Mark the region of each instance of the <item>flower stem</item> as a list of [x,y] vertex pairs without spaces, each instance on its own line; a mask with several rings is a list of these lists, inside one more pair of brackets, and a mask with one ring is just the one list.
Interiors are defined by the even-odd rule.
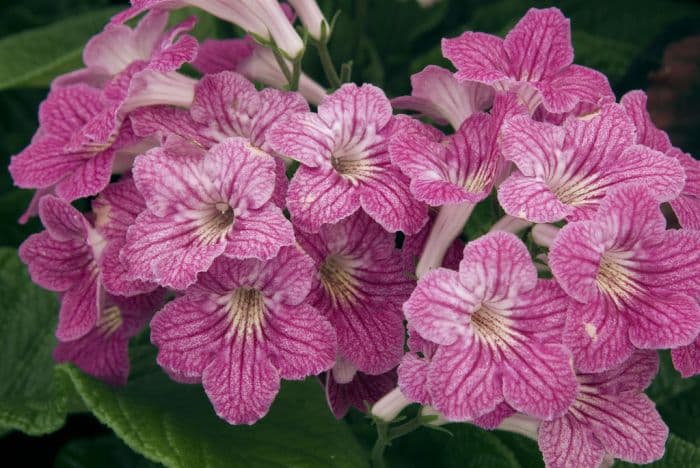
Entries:
[[524,229],[528,227],[532,224],[530,221],[525,220],[521,218],[517,218],[509,215],[505,215],[500,219],[490,228],[489,232],[499,231],[508,232],[515,234]]
[[316,41],[315,43],[324,72],[331,88],[336,89],[340,87],[342,83],[333,63],[327,44],[327,40]]
[[469,202],[465,202],[460,204],[442,206],[432,227],[429,236],[417,265],[416,272],[417,277],[420,278],[428,271],[441,265],[443,259],[452,242],[457,238],[474,208],[474,204]]

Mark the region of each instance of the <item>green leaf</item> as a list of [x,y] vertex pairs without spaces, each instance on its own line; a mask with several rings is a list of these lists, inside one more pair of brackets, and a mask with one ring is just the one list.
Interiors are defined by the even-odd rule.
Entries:
[[464,227],[463,234],[468,242],[486,234],[492,226],[501,218],[505,215],[496,198],[495,190],[490,196],[477,204]]
[[132,371],[130,381],[126,387],[118,389],[112,388],[84,374],[74,367],[65,367],[86,405],[100,421],[111,427],[131,448],[150,459],[172,467],[226,467],[253,466],[356,467],[367,466],[368,455],[360,446],[345,423],[335,420],[326,406],[320,385],[313,378],[303,382],[285,382],[268,416],[252,426],[231,426],[216,416],[200,385],[179,384],[172,381],[155,364],[155,351],[149,343],[137,342],[131,347]]
[[700,378],[682,379],[679,372],[673,366],[669,351],[663,351],[659,353],[660,357],[660,367],[659,372],[646,392],[658,405],[662,405],[667,402],[672,400],[678,395],[693,388],[700,382]]
[[62,447],[56,458],[54,468],[92,468],[96,467],[107,468],[120,468],[124,467],[135,468],[153,468],[161,466],[146,459],[134,452],[119,439],[113,435],[109,435],[88,439],[80,439],[74,440]]
[[502,431],[498,430],[493,432],[514,454],[519,464],[523,468],[544,468],[544,463],[543,458],[536,441],[524,436],[510,432]]
[[673,433],[687,440],[696,444],[700,444],[700,425],[697,424],[700,419],[700,386],[694,386],[684,392],[677,395],[672,399],[657,407],[663,419]]
[[492,433],[476,427],[470,424],[452,424],[444,426],[452,435],[424,427],[394,441],[386,451],[385,455],[388,466],[392,467],[416,467],[435,466],[447,468],[467,468],[471,467],[478,468],[484,467],[497,468],[516,468],[520,466],[511,450]]
[[53,294],[42,290],[30,282],[28,275],[13,249],[0,248],[0,356],[0,426],[19,430],[34,435],[51,432],[62,426],[65,420],[66,409],[70,402],[70,382],[64,374],[56,371],[51,354],[55,341],[53,334],[56,321],[57,302]]
[[51,25],[25,31],[3,38],[0,42],[0,90],[13,87],[46,87],[56,75],[79,68],[82,62],[81,55],[85,44],[90,37],[101,30],[107,21],[119,9],[107,8],[87,13],[60,21]]
[[[690,468],[700,466],[700,449],[694,445],[672,434],[671,433],[666,445],[666,451],[662,459],[653,463],[645,465],[644,466],[648,468]],[[615,465],[616,468],[639,466],[632,464],[618,461]]]

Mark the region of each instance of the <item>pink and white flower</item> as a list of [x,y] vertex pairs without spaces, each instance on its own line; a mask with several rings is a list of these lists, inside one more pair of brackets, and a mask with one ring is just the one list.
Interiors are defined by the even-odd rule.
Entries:
[[[309,111],[308,105],[298,93],[280,91],[268,88],[258,92],[252,83],[239,74],[232,72],[221,72],[213,75],[208,75],[201,79],[195,89],[193,102],[188,110],[162,106],[155,106],[138,110],[131,117],[135,131],[138,135],[145,137],[157,134],[167,147],[184,140],[206,149],[231,137],[241,137],[247,139],[250,145],[267,152],[271,151],[266,135],[272,124],[287,114]],[[284,206],[288,182],[285,173],[285,164],[280,158],[276,158],[276,181],[273,199],[280,206]]]
[[103,299],[98,261],[104,246],[104,239],[90,224],[84,216],[67,202],[48,194],[39,203],[39,214],[46,230],[32,235],[24,241],[19,250],[20,258],[28,267],[32,281],[46,289],[61,293],[61,305],[56,336],[60,341],[69,341],[81,338],[93,329],[98,320]]
[[401,305],[409,296],[414,284],[405,273],[400,251],[395,248],[393,235],[387,232],[365,214],[359,212],[333,225],[324,225],[317,234],[297,231],[297,242],[313,260],[316,269],[308,302],[320,311],[335,328],[338,341],[338,350],[344,360],[363,373],[376,375],[384,373],[397,366],[403,353],[404,331]]
[[412,91],[410,96],[403,96],[392,99],[391,104],[395,108],[415,111],[432,119],[437,123],[443,125],[449,123],[454,129],[458,129],[464,120],[475,113],[487,110],[492,105],[494,91],[492,87],[477,82],[467,81],[459,82],[451,72],[444,68],[433,65],[429,65],[421,71],[411,76]]
[[572,351],[578,368],[588,373],[608,369],[621,363],[637,349],[652,349],[673,348],[686,345],[693,341],[700,331],[700,307],[697,302],[700,272],[700,231],[680,230],[665,230],[666,222],[659,208],[659,203],[647,186],[622,186],[609,193],[592,219],[568,224],[559,232],[549,252],[549,264],[557,281],[572,299],[569,304],[563,341]]
[[442,40],[443,55],[451,61],[457,69],[456,77],[460,80],[476,81],[494,86],[498,90],[514,90],[533,113],[540,104],[549,112],[558,113],[570,111],[581,101],[596,104],[604,96],[614,96],[607,79],[602,73],[586,67],[572,64],[574,56],[571,40],[570,22],[557,8],[529,10],[504,39],[490,34],[469,31],[456,38]]
[[312,261],[294,247],[286,247],[274,258],[266,262],[254,259],[238,260],[222,257],[216,260],[208,272],[201,274],[197,283],[188,289],[183,296],[167,304],[151,321],[151,339],[158,348],[158,363],[179,381],[201,381],[218,415],[233,424],[252,424],[265,415],[279,390],[280,379],[297,380],[332,368],[336,357],[335,334],[333,328],[316,309],[306,303],[314,270]]
[[427,375],[428,391],[433,406],[449,420],[456,421],[472,420],[492,411],[503,401],[520,412],[543,419],[551,419],[562,415],[574,399],[576,388],[570,353],[559,343],[567,297],[554,281],[538,280],[536,270],[523,243],[512,234],[496,231],[467,244],[459,272],[439,268],[426,273],[403,308],[409,325],[424,339],[437,345]]
[[128,351],[129,340],[143,329],[152,315],[162,304],[164,291],[160,290],[156,293],[127,298],[108,296],[101,307],[98,319],[94,328],[82,337],[72,341],[58,343],[53,353],[54,359],[58,362],[71,362],[87,373],[112,385],[125,385],[129,374],[130,365]]
[[577,378],[579,385],[576,399],[564,416],[550,421],[543,421],[538,430],[538,443],[548,468],[570,468],[599,466],[606,456],[640,464],[649,463],[663,456],[669,429],[661,419],[652,401],[643,392],[658,372],[658,356],[653,352],[635,352],[626,362],[606,372],[598,374],[578,373]]
[[409,190],[408,179],[391,162],[387,151],[388,141],[393,127],[392,110],[388,100],[380,89],[367,83],[359,87],[353,84],[346,84],[319,104],[317,113],[304,113],[289,115],[275,124],[268,133],[268,140],[273,150],[301,163],[290,184],[287,202],[294,224],[305,231],[318,232],[322,225],[335,223],[361,209],[387,230],[393,232],[400,230],[409,235],[419,231],[427,220],[427,207],[413,198]]
[[127,232],[127,242],[121,253],[121,260],[127,263],[132,278],[153,282],[178,289],[184,289],[195,282],[197,274],[207,270],[216,257],[270,259],[276,255],[280,247],[294,244],[294,232],[291,224],[270,200],[275,187],[275,160],[268,154],[254,148],[245,139],[234,137],[217,144],[205,153],[199,148],[182,145],[175,149],[167,147],[156,148],[137,158],[134,167],[134,180],[146,203],[147,209],[139,215]]
[[498,190],[498,199],[507,214],[539,223],[590,218],[609,189],[618,185],[632,183],[644,183],[658,200],[667,201],[677,198],[686,177],[678,161],[650,148],[635,143],[635,127],[621,106],[615,104],[602,107],[600,113],[586,120],[569,117],[561,127],[541,122],[536,122],[525,116],[515,116],[504,123],[501,148],[505,158],[514,162],[519,169],[501,184]]
[[135,63],[141,64],[143,68],[161,71],[170,71],[179,68],[182,63],[192,61],[197,54],[198,45],[195,38],[183,33],[192,29],[196,21],[196,17],[191,17],[166,32],[168,13],[162,10],[153,10],[143,17],[134,29],[122,24],[109,26],[102,32],[92,37],[83,50],[83,61],[86,67],[61,76],[52,81],[52,87],[60,87],[80,83],[84,83],[101,89],[112,79],[126,70]]

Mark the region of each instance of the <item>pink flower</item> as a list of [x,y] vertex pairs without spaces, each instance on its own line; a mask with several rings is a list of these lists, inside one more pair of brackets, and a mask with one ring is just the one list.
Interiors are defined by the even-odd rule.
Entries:
[[204,154],[200,149],[186,145],[156,148],[137,158],[134,167],[134,180],[146,203],[147,209],[139,215],[127,233],[127,242],[121,253],[121,260],[127,262],[132,277],[179,289],[183,289],[195,282],[197,274],[207,270],[216,257],[269,259],[275,256],[281,247],[294,244],[294,235],[291,223],[285,219],[280,209],[270,202],[275,184],[275,161],[271,156],[250,146],[244,139],[234,137],[217,144]]
[[514,99],[501,96],[494,102],[494,114],[475,113],[464,120],[455,133],[446,137],[435,128],[408,117],[397,117],[394,131],[390,139],[389,152],[393,164],[411,179],[410,188],[411,192],[418,200],[433,206],[451,205],[466,202],[474,204],[484,199],[490,194],[497,176],[503,169],[504,162],[500,154],[497,141],[503,120],[507,116],[517,113],[519,109],[514,105]]
[[323,378],[328,405],[335,417],[341,420],[352,407],[366,413],[366,404],[373,404],[396,386],[396,371],[393,369],[378,375],[369,375],[357,370],[340,356],[333,368],[327,372]]
[[292,246],[282,249],[276,257],[266,262],[253,259],[236,260],[223,257],[216,260],[208,272],[201,274],[197,283],[186,291],[185,295],[167,304],[151,321],[151,339],[159,349],[157,362],[178,380],[201,382],[218,415],[233,424],[252,424],[266,414],[279,389],[281,379],[297,380],[329,369],[335,361],[336,351],[334,329],[318,311],[305,302],[314,272],[312,261]]
[[313,260],[316,272],[308,302],[320,311],[336,329],[339,353],[356,369],[366,374],[382,374],[397,366],[403,353],[404,331],[401,305],[409,296],[414,284],[404,272],[401,254],[394,246],[394,236],[384,230],[361,211],[333,225],[324,225],[316,235],[297,231],[297,242]]
[[104,31],[92,37],[83,50],[83,61],[87,67],[58,77],[52,84],[52,88],[79,83],[84,83],[99,88],[104,87],[107,82],[127,69],[134,63],[141,63],[145,67],[155,70],[166,71],[177,69],[182,63],[192,61],[197,54],[198,43],[194,37],[182,33],[192,29],[197,19],[193,16],[166,32],[168,13],[162,10],[152,10],[132,29],[125,25],[111,25],[106,27]]
[[127,299],[115,296],[108,296],[105,304],[101,306],[99,316],[94,328],[82,337],[72,341],[58,343],[53,354],[56,362],[71,362],[87,373],[112,385],[126,385],[130,366],[129,362],[128,349],[129,339],[141,331],[153,313],[162,303],[164,290],[158,292]]
[[106,186],[112,173],[112,167],[117,151],[133,143],[135,139],[127,127],[120,132],[120,123],[108,117],[105,112],[109,113],[109,106],[99,90],[82,84],[52,90],[46,100],[41,104],[39,112],[40,131],[30,145],[17,155],[13,156],[9,169],[16,185],[23,188],[46,189],[53,187],[56,195],[69,201],[96,194]]
[[51,195],[47,195],[39,202],[39,213],[46,230],[32,235],[24,241],[19,250],[20,258],[28,267],[32,280],[43,288],[61,293],[61,305],[56,335],[60,341],[76,340],[86,335],[97,323],[100,313],[101,289],[98,262],[105,240],[94,230],[85,217],[68,203]]
[[[404,271],[409,275],[415,272],[418,262],[427,242],[429,235],[435,223],[436,216],[432,215],[430,221],[425,225],[423,229],[414,235],[405,237],[401,250],[402,257],[404,264]],[[441,266],[453,270],[457,270],[462,257],[462,253],[465,245],[463,241],[457,237],[448,248],[442,261]]]
[[334,223],[362,209],[387,230],[392,232],[400,230],[408,234],[416,233],[427,221],[427,208],[411,196],[407,178],[391,163],[387,150],[388,141],[392,128],[392,109],[384,93],[377,87],[367,84],[358,87],[353,84],[346,84],[318,105],[318,113],[302,113],[290,115],[276,123],[268,133],[268,140],[273,150],[302,163],[290,183],[287,204],[296,226],[306,231],[318,232],[323,224]]
[[[160,106],[141,109],[132,114],[132,121],[136,133],[143,137],[158,134],[167,145],[178,144],[180,140],[186,140],[207,149],[217,143],[236,136],[247,139],[252,146],[267,152],[271,151],[266,138],[267,132],[271,125],[288,113],[308,112],[308,104],[296,93],[267,89],[258,92],[252,83],[239,74],[232,72],[223,72],[203,77],[195,88],[194,99],[189,110]],[[276,183],[273,197],[276,204],[284,206],[287,187],[287,181],[283,160],[276,158]]]
[[629,357],[635,349],[657,349],[684,346],[693,341],[700,331],[700,308],[697,302],[700,272],[700,231],[665,230],[666,222],[659,208],[659,203],[647,186],[622,186],[609,193],[592,219],[566,225],[555,239],[549,253],[549,265],[558,282],[571,298],[563,338],[565,343],[573,352],[577,367],[587,373],[608,369],[619,364]]
[[101,280],[106,291],[113,295],[130,296],[150,292],[157,288],[157,284],[152,282],[130,279],[127,265],[119,259],[121,250],[126,244],[128,228],[134,224],[139,214],[146,210],[146,203],[138,191],[132,178],[128,177],[107,186],[92,203],[95,229],[102,235],[106,242],[99,260],[101,272]]
[[686,178],[683,188],[678,197],[670,201],[671,206],[678,218],[679,222],[684,228],[700,230],[700,162],[696,160],[690,155],[672,146],[671,142],[667,134],[655,126],[647,110],[647,95],[642,91],[630,91],[622,97],[621,103],[634,123],[637,131],[637,142],[663,153],[678,160],[685,172]]
[[576,387],[570,354],[559,342],[563,325],[566,296],[553,281],[538,280],[536,270],[524,245],[512,234],[496,231],[467,244],[459,272],[440,268],[427,272],[403,307],[409,325],[424,339],[437,345],[426,375],[431,404],[450,421],[472,420],[492,411],[503,401],[517,410],[542,419],[551,419],[564,413],[575,397]]
[[602,96],[613,96],[607,77],[597,71],[577,65],[572,65],[574,54],[572,46],[569,20],[556,8],[530,9],[504,39],[488,34],[477,32],[466,32],[454,39],[443,39],[442,45],[443,55],[457,67],[456,77],[461,81],[467,80],[480,82],[494,86],[497,90],[514,90],[533,112],[541,103],[548,112],[560,113],[570,111],[581,101],[596,104]]
[[524,116],[513,117],[504,123],[501,147],[505,158],[514,162],[519,170],[502,183],[498,191],[498,199],[507,214],[536,222],[554,222],[562,219],[577,220],[591,217],[609,189],[620,184],[637,182],[645,184],[660,201],[668,201],[677,197],[684,182],[684,173],[678,161],[642,145],[635,145],[636,130],[622,107],[615,104],[603,107],[599,114],[587,120],[569,117],[562,127],[534,121]]
[[475,113],[484,111],[490,107],[493,100],[494,92],[493,88],[480,83],[468,81],[459,82],[449,70],[433,65],[429,65],[421,71],[411,76],[412,92],[410,96],[403,96],[392,99],[392,107],[416,111],[434,120],[439,124],[443,125],[448,123],[457,130],[465,119]]
[[538,431],[538,443],[548,468],[570,468],[599,466],[606,456],[640,464],[649,463],[662,457],[669,430],[661,419],[653,403],[643,392],[658,371],[658,358],[655,352],[637,352],[624,363],[609,371],[599,374],[578,373],[577,378],[579,385],[576,400],[566,414],[557,419],[542,422]]
[[112,23],[120,24],[134,17],[145,10],[161,8],[172,9],[190,5],[201,9],[215,16],[235,24],[252,33],[264,40],[272,41],[290,58],[295,58],[304,50],[304,44],[288,20],[283,10],[277,0],[131,0],[132,7],[112,17]]

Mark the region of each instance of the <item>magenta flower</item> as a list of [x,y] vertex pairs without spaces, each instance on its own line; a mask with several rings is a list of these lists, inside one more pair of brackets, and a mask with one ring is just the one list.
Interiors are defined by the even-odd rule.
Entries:
[[[193,102],[189,110],[160,106],[141,109],[132,114],[132,121],[136,134],[145,137],[158,133],[168,146],[173,139],[176,145],[181,140],[186,140],[207,149],[231,137],[241,137],[247,139],[251,145],[266,152],[271,151],[266,139],[267,132],[271,125],[288,113],[307,112],[309,108],[307,103],[296,93],[280,91],[268,88],[258,92],[253,84],[237,73],[231,72],[223,72],[206,76],[196,86]],[[285,173],[285,165],[281,159],[276,158],[276,181],[273,199],[280,206],[284,206],[288,182]]]
[[326,225],[316,234],[297,231],[297,242],[313,260],[316,270],[308,302],[320,311],[334,326],[338,340],[338,351],[352,366],[363,373],[377,375],[396,367],[403,353],[404,331],[401,305],[408,298],[414,284],[405,273],[401,254],[394,246],[394,236],[384,230],[361,211],[333,225]]
[[318,232],[323,224],[332,224],[362,209],[387,230],[392,232],[400,230],[410,235],[420,230],[427,220],[427,208],[411,196],[407,178],[391,163],[387,149],[392,127],[392,109],[384,93],[377,87],[367,84],[358,87],[353,84],[346,84],[318,105],[318,113],[302,113],[289,115],[275,124],[268,133],[268,141],[274,151],[302,163],[290,183],[287,204],[295,225],[306,231]]
[[[117,150],[133,143],[133,136],[126,130],[119,133],[119,123],[114,120],[105,119],[105,110],[109,107],[99,90],[82,84],[52,90],[46,100],[41,104],[39,112],[40,129],[32,143],[19,154],[13,156],[9,169],[16,185],[22,188],[47,189],[53,187],[56,195],[69,201],[96,194],[106,186],[112,173],[112,167]],[[97,144],[93,141],[102,139],[105,134],[112,135],[106,143]]]
[[295,247],[282,248],[276,257],[266,262],[253,259],[236,260],[223,257],[216,260],[208,272],[201,274],[197,283],[187,290],[185,294],[166,305],[151,322],[151,339],[158,348],[158,363],[173,376],[182,381],[201,381],[218,415],[233,424],[252,424],[266,414],[279,389],[281,378],[295,380],[327,370],[334,364],[336,355],[335,336],[333,328],[318,311],[305,302],[314,272],[313,262]]
[[537,280],[537,272],[523,243],[512,234],[496,231],[466,245],[459,272],[439,268],[426,273],[403,308],[409,324],[423,339],[438,345],[427,373],[428,390],[433,406],[450,421],[472,420],[492,411],[503,402],[524,413],[543,419],[550,419],[562,415],[574,399],[576,388],[570,353],[559,342],[563,325],[566,297],[554,281]]
[[598,374],[578,373],[577,378],[579,385],[576,400],[565,415],[555,420],[542,422],[538,431],[538,443],[548,468],[582,468],[599,466],[606,456],[640,464],[649,463],[662,457],[669,430],[661,419],[653,403],[643,392],[658,371],[658,356],[653,352],[636,352],[624,363],[609,371]]
[[517,116],[506,121],[503,127],[501,147],[505,158],[514,162],[519,170],[501,184],[498,191],[498,199],[507,214],[536,222],[554,222],[562,219],[575,220],[590,218],[609,189],[617,185],[636,182],[645,184],[660,201],[668,201],[677,197],[683,185],[685,177],[678,161],[642,145],[635,145],[635,128],[622,107],[614,104],[602,107],[600,113],[587,120],[568,118],[562,127],[534,121],[527,117]]
[[58,343],[53,353],[54,359],[58,362],[71,362],[87,373],[112,385],[126,385],[130,366],[128,352],[129,339],[141,331],[152,315],[161,306],[163,299],[163,289],[157,292],[130,298],[123,298],[115,296],[107,296],[105,304],[101,306],[99,316],[94,328],[82,337],[72,341]]
[[133,29],[125,25],[110,25],[102,32],[92,37],[83,50],[83,61],[86,67],[58,77],[52,82],[52,87],[65,86],[78,83],[84,83],[101,89],[113,78],[129,68],[134,63],[140,63],[143,67],[156,70],[167,71],[177,69],[182,63],[192,61],[197,54],[198,43],[194,37],[182,33],[192,29],[196,21],[196,17],[191,17],[166,32],[168,13],[162,10],[152,10]]
[[449,70],[433,65],[429,65],[421,71],[411,76],[412,92],[410,96],[403,96],[392,99],[391,103],[394,108],[413,110],[434,120],[439,124],[443,125],[449,123],[454,129],[458,129],[464,120],[475,113],[484,111],[490,107],[494,96],[494,91],[492,87],[480,83],[467,81],[459,82]]
[[678,218],[679,222],[684,228],[700,230],[700,163],[690,155],[672,146],[671,142],[667,134],[655,126],[647,110],[647,95],[642,91],[637,90],[629,92],[621,98],[621,103],[634,123],[637,131],[637,142],[677,159],[685,171],[686,177],[684,186],[678,197],[669,202]]
[[700,307],[697,302],[700,258],[700,231],[665,231],[666,222],[659,208],[659,203],[647,186],[623,186],[609,193],[592,219],[566,225],[555,239],[549,254],[549,265],[560,285],[573,299],[569,304],[563,340],[573,352],[577,368],[587,372],[601,371],[618,365],[630,356],[635,348],[644,349],[673,348],[686,345],[693,341],[700,331]]
[[517,92],[521,100],[526,103],[532,113],[541,103],[548,112],[560,113],[572,110],[576,104],[582,101],[596,104],[604,96],[614,96],[607,79],[602,73],[586,67],[572,64],[574,56],[571,40],[570,21],[556,8],[530,9],[504,39],[488,34],[469,31],[454,39],[442,39],[442,54],[451,61],[457,69],[456,77],[461,81],[468,80],[492,85],[498,90],[511,90]]
[[61,305],[56,335],[60,341],[69,341],[81,338],[94,328],[100,315],[101,291],[99,270],[97,261],[104,246],[104,239],[94,230],[85,217],[68,203],[51,195],[47,195],[39,202],[39,213],[46,230],[32,235],[23,242],[19,250],[20,258],[28,267],[32,281],[46,289],[61,293]]
[[213,15],[242,27],[246,31],[254,34],[263,40],[272,41],[290,58],[295,58],[303,51],[304,47],[302,40],[291,25],[277,0],[132,0],[130,8],[112,17],[112,23],[121,24],[146,10],[163,8],[170,9],[192,6],[197,7]]
[[131,275],[135,278],[182,290],[196,281],[197,274],[207,270],[216,257],[269,259],[275,256],[281,247],[294,244],[294,232],[291,224],[270,200],[275,186],[275,161],[271,156],[252,147],[243,138],[231,138],[214,146],[204,154],[197,148],[185,146],[156,148],[137,158],[134,167],[134,180],[146,203],[147,209],[137,217],[135,224],[128,229],[127,242],[121,253],[121,260],[127,262]]
[[411,179],[410,188],[412,194],[419,200],[433,206],[451,205],[466,202],[474,204],[488,196],[492,189],[496,178],[503,169],[504,163],[499,150],[497,142],[503,119],[521,110],[515,104],[514,96],[500,96],[494,103],[494,114],[475,113],[464,120],[455,133],[447,137],[435,128],[408,117],[397,117],[394,131],[390,139],[389,152],[392,162]]
[[102,235],[106,242],[99,260],[102,283],[106,291],[113,295],[130,296],[150,292],[157,288],[157,283],[131,279],[126,264],[120,260],[121,249],[126,245],[126,241],[128,228],[134,224],[139,214],[146,210],[146,203],[138,191],[132,178],[128,177],[107,186],[92,203],[95,229]]
[[364,413],[367,409],[367,404],[373,404],[396,386],[397,377],[394,369],[378,375],[370,375],[358,371],[340,356],[333,368],[327,372],[323,378],[327,402],[332,412],[337,419],[342,419],[352,406]]

